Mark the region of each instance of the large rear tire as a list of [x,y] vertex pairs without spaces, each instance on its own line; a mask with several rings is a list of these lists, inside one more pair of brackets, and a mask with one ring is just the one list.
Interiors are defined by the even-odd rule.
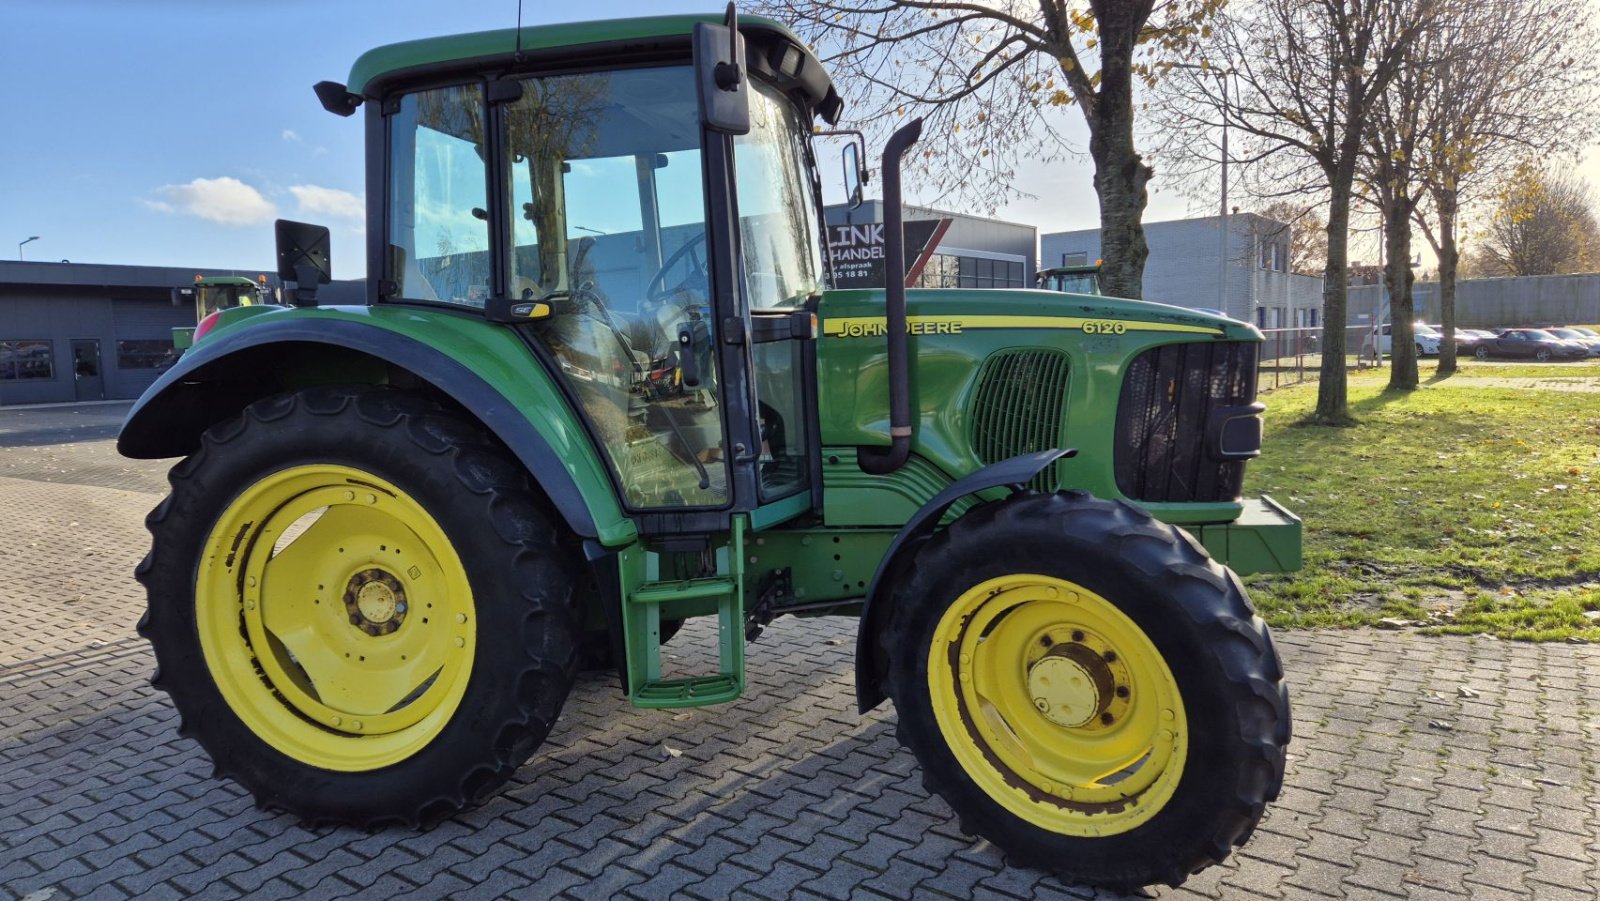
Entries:
[[283,810],[312,823],[425,824],[482,800],[504,783],[547,736],[573,683],[578,620],[564,537],[520,466],[478,428],[412,395],[386,388],[319,388],[267,398],[205,433],[200,450],[172,469],[170,495],[147,519],[153,547],[137,571],[150,602],[138,630],[153,644],[158,666],[152,683],[168,692],[181,717],[179,732],[197,739],[222,774],[243,783],[263,807]]
[[1131,505],[1097,500],[1081,492],[1023,496],[974,508],[919,549],[899,590],[883,641],[901,740],[923,764],[926,785],[952,805],[966,831],[986,837],[1019,861],[1075,881],[1120,888],[1163,882],[1175,886],[1245,842],[1282,783],[1290,725],[1287,692],[1269,634],[1233,573],[1216,563],[1188,536]]

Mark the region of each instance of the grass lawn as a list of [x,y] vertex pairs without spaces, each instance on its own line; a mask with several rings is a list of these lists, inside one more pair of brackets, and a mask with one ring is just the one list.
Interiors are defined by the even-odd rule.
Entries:
[[[1463,361],[1459,379],[1434,379],[1434,362],[1423,363],[1422,390],[1387,394],[1387,369],[1352,374],[1349,394],[1358,425],[1343,429],[1295,424],[1315,406],[1316,383],[1269,392],[1264,454],[1248,468],[1246,493],[1269,493],[1304,518],[1305,565],[1299,573],[1253,577],[1248,583],[1262,615],[1277,626],[1361,625],[1392,617],[1426,621],[1433,630],[1544,640],[1577,637],[1600,640],[1600,621],[1583,615],[1600,607],[1600,363],[1541,365]],[[1567,386],[1568,390],[1534,389],[1534,384]]]

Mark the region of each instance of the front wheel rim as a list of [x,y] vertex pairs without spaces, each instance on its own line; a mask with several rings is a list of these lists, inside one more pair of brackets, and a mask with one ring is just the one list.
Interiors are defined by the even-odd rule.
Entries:
[[1127,615],[1103,597],[1075,583],[1043,575],[1023,574],[991,579],[961,594],[935,626],[929,661],[931,699],[936,721],[959,764],[987,795],[1011,813],[1040,828],[1068,836],[1097,837],[1127,832],[1147,822],[1174,797],[1188,754],[1187,719],[1176,680],[1153,642]]
[[350,467],[318,463],[281,470],[252,483],[226,506],[206,539],[196,574],[196,625],[206,665],[224,700],[249,730],[279,752],[314,767],[340,771],[365,771],[391,765],[412,756],[438,736],[461,705],[475,655],[476,613],[465,570],[447,535],[422,505],[390,482]]

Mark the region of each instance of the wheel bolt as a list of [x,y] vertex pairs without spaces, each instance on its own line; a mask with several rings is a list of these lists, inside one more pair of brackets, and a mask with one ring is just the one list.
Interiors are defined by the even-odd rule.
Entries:
[[1107,663],[1111,663],[1117,661],[1117,654],[1113,651],[1106,651],[1103,656],[1103,658]]
[[1125,699],[1130,696],[1130,689],[1126,686],[1118,686],[1116,689],[1116,693],[1117,697]]
[[351,614],[349,618],[351,624],[354,625],[359,626],[361,622],[361,617],[357,614]]
[[1048,635],[1041,636],[1040,642],[1043,647],[1048,648],[1054,644],[1053,639]]
[[1108,712],[1101,715],[1101,721],[1103,725],[1111,725],[1114,721],[1113,715]]
[[1045,698],[1035,698],[1034,701],[1035,706],[1042,712],[1048,712],[1049,708],[1049,704]]
[[1080,630],[1074,630],[1072,634],[1072,640],[1075,642],[1082,642],[1085,637],[1085,633]]

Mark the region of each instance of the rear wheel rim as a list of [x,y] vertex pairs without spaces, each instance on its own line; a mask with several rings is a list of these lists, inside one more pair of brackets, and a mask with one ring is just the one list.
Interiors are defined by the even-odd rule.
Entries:
[[342,771],[365,771],[391,765],[412,756],[436,738],[457,711],[467,686],[475,651],[476,614],[465,570],[445,532],[420,503],[388,481],[349,467],[317,463],[274,472],[250,485],[226,506],[206,539],[196,574],[196,624],[206,665],[225,702],[255,735],[281,753],[314,767]]
[[936,720],[957,761],[978,786],[1005,810],[1042,829],[1069,836],[1094,837],[1126,833],[1151,819],[1174,797],[1188,753],[1187,719],[1176,680],[1153,642],[1127,615],[1103,597],[1072,582],[1043,575],[1019,574],[989,580],[964,592],[947,609],[935,627],[929,659],[930,692]]

